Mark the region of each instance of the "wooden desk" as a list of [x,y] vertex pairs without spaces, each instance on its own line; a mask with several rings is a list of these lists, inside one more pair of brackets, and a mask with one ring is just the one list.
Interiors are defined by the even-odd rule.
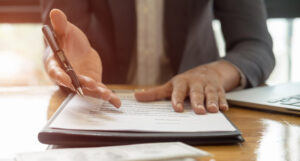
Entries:
[[[262,161],[276,160],[281,161],[300,161],[300,117],[270,113],[246,109],[236,108],[232,107],[226,114],[241,131],[245,139],[244,143],[236,145],[204,146],[197,147],[214,154],[213,159],[205,159],[203,160],[232,161],[249,161],[253,160]],[[11,89],[7,88],[3,89],[0,88],[0,108],[2,108],[0,115],[1,134],[0,135],[0,158],[12,157],[12,153],[27,151],[45,150],[46,146],[37,142],[37,134],[46,122],[46,109],[48,118],[56,110],[67,94],[55,87],[40,87],[38,88],[31,88]],[[109,86],[115,89],[134,89],[134,86]],[[10,108],[10,112],[6,113],[1,112],[6,108]],[[9,122],[15,120],[14,124]],[[18,118],[14,115],[18,113]]]
[[[299,117],[281,114],[270,113],[253,110],[232,107],[226,114],[242,133],[245,139],[244,143],[237,145],[205,146],[196,146],[213,154],[214,154],[213,159],[223,161],[235,161],[233,160],[241,161],[243,160],[248,161],[249,160],[266,161],[272,160],[285,161],[291,160],[300,161],[300,119]],[[48,109],[48,117],[52,115],[56,110],[59,105],[67,95],[61,91],[57,91],[53,96],[53,106]],[[135,86],[121,86],[115,85],[109,87],[113,89],[135,89]],[[212,159],[204,159],[208,161]]]

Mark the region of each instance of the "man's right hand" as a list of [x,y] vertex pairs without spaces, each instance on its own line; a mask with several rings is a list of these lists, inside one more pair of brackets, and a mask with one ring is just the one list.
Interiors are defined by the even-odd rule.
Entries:
[[[90,96],[103,99],[108,101],[116,107],[120,107],[121,105],[120,99],[110,90],[102,83],[102,65],[100,57],[98,53],[91,46],[85,34],[77,27],[68,21],[66,16],[61,10],[57,9],[52,9],[49,16],[50,16],[51,23],[54,31],[61,47],[65,53],[66,56],[76,73],[83,89],[84,94]],[[70,78],[64,70],[62,69],[50,48],[48,46],[44,59],[45,67],[48,74],[53,81],[57,84],[68,88],[75,91]]]

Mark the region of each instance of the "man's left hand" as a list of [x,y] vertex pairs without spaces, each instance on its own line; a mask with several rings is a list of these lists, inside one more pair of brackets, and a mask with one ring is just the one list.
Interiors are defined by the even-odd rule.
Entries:
[[157,87],[151,88],[145,91],[135,93],[135,96],[138,101],[151,101],[160,100],[166,98],[171,98],[173,109],[177,112],[184,112],[184,100],[189,96],[192,107],[195,113],[200,114],[205,114],[206,111],[214,113],[220,111],[218,110],[227,111],[228,109],[228,104],[225,96],[225,92],[233,89],[237,87],[240,83],[240,74],[236,67],[230,63],[223,60],[218,61],[196,67],[181,74],[174,76],[171,80],[166,83],[162,85]]

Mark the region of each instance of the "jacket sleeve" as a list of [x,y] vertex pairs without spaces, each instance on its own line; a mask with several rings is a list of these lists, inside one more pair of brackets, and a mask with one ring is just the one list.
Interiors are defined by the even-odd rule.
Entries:
[[245,76],[247,80],[247,87],[251,87],[259,85],[265,82],[265,81],[269,76],[273,69],[275,65],[275,60],[274,55],[272,49],[272,40],[270,35],[267,29],[266,20],[266,13],[264,4],[263,0],[214,0],[214,6],[215,14],[216,18],[220,20],[224,37],[226,44],[226,56],[223,58],[238,67]]

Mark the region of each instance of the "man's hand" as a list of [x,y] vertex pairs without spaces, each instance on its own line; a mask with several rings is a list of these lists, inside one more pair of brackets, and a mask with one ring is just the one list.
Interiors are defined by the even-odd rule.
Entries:
[[176,112],[183,112],[184,108],[184,101],[187,96],[189,96],[191,103],[193,109],[195,113],[200,114],[206,113],[206,111],[211,112],[218,112],[220,108],[220,110],[224,111],[228,110],[228,104],[225,95],[225,91],[231,90],[239,85],[240,81],[240,73],[233,65],[225,61],[221,60],[206,65],[202,65],[185,72],[174,77],[169,81],[163,85],[141,92],[136,92],[135,95],[136,99],[140,101],[151,101],[158,100],[171,97],[173,108]]
[[[66,56],[78,76],[80,82],[82,86],[84,94],[90,96],[103,99],[108,101],[116,107],[120,107],[121,103],[119,98],[108,89],[102,82],[102,65],[101,60],[98,54],[91,46],[85,34],[78,28],[74,25],[68,21],[66,15],[62,11],[57,9],[53,9],[50,13],[50,17],[51,23],[57,38],[61,47],[65,53]],[[45,67],[48,74],[55,83],[59,85],[63,86],[75,91],[70,78],[62,68],[59,64],[50,48],[46,48],[46,53],[44,59]]]

